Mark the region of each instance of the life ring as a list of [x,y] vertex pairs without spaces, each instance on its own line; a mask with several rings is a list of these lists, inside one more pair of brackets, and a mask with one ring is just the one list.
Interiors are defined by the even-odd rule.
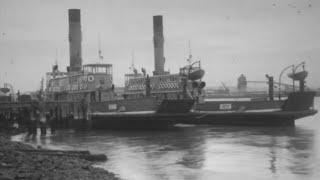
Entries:
[[88,76],[88,81],[92,83],[93,81],[94,83],[94,77],[92,76]]

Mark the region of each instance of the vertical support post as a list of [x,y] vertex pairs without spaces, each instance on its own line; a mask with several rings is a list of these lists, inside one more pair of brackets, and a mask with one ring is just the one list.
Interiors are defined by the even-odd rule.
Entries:
[[149,75],[147,75],[146,80],[146,97],[150,97],[151,93],[151,88]]
[[20,91],[18,89],[17,96],[17,101],[20,102]]
[[182,83],[183,97],[185,99],[187,99],[187,78],[183,77],[182,79]]
[[270,76],[269,78],[268,76],[269,84],[269,100],[272,101],[274,100],[274,80],[272,76]]
[[40,122],[40,128],[41,136],[45,136],[47,134],[46,123],[47,122]]
[[55,115],[53,108],[52,110],[51,108],[49,118],[49,122],[50,126],[51,134],[54,134],[56,130],[56,126]]
[[300,92],[304,92],[305,81],[304,80],[300,80],[299,82],[299,86]]
[[[294,78],[292,78],[293,84],[293,92],[295,92],[295,82]],[[292,71],[293,75],[295,74],[295,69],[294,67]]]

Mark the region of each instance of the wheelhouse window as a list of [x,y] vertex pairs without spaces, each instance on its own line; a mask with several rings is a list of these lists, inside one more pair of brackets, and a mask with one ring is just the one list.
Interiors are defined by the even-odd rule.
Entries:
[[112,73],[112,65],[110,64],[88,64],[90,65],[85,65],[83,66],[83,70],[85,73],[98,74],[105,74],[112,75],[113,71]]

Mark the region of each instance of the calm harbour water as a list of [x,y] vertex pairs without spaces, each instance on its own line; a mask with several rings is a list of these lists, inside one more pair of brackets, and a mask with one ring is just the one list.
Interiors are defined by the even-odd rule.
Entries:
[[[295,179],[318,179],[320,175],[320,113],[313,116],[298,120],[295,127],[259,127],[197,126],[178,126],[175,130],[163,131],[94,131],[88,132],[60,131],[56,134],[41,138],[27,139],[25,135],[14,136],[12,140],[26,142],[35,146],[40,145],[45,148],[76,150],[89,150],[96,153],[105,153],[110,159],[106,162],[95,164],[117,174],[120,178],[134,180],[167,179],[232,179],[284,179],[288,180]],[[314,107],[320,111],[320,98],[316,98]]]

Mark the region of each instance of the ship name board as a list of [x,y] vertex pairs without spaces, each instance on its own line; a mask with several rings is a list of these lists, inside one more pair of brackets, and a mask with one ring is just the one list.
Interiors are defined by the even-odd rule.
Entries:
[[109,110],[117,110],[117,104],[109,104],[108,107]]
[[230,104],[220,104],[220,110],[231,110],[232,109],[232,105]]
[[79,84],[67,85],[65,89],[67,90],[65,91],[73,91],[84,90],[88,89],[88,84],[86,83],[81,83]]
[[87,90],[88,88],[88,84],[86,83],[78,83],[80,84],[75,84],[64,86],[56,86],[50,87],[48,91],[51,92],[56,92],[71,91],[76,91]]

